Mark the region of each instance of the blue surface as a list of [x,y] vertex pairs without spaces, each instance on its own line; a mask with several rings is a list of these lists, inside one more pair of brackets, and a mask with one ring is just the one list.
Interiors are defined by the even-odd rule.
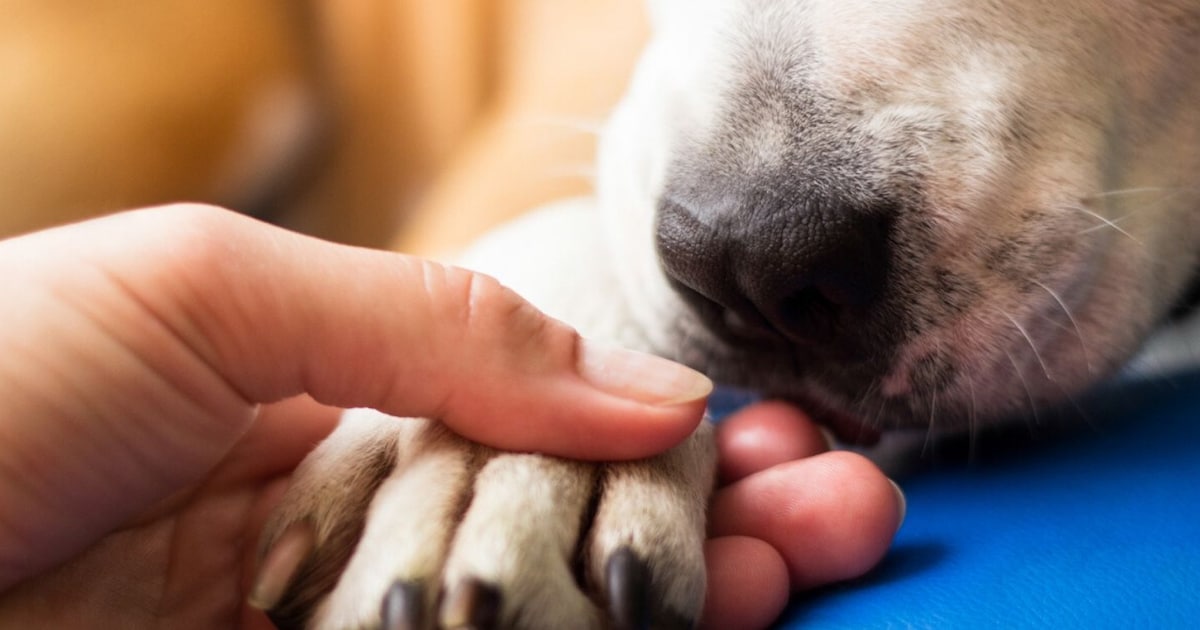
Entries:
[[906,521],[882,566],[863,579],[796,597],[780,626],[795,628],[1200,628],[1200,376],[1199,372],[1111,388],[1082,403],[1091,424],[1072,438],[1048,437],[988,452],[980,447],[968,463],[944,464],[900,481],[910,502]]

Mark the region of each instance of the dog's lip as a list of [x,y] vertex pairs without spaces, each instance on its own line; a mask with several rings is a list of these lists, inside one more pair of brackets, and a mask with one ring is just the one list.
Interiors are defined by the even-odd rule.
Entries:
[[729,309],[723,309],[714,319],[719,321],[719,325],[710,327],[738,343],[747,344],[759,344],[771,346],[783,343],[788,343],[799,346],[811,345],[811,340],[807,338],[781,333],[778,328],[762,317],[754,319]]
[[817,345],[813,338],[786,333],[762,316],[751,316],[722,308],[713,309],[696,309],[696,314],[707,330],[724,342],[744,349],[773,350],[783,347],[798,348],[811,348]]

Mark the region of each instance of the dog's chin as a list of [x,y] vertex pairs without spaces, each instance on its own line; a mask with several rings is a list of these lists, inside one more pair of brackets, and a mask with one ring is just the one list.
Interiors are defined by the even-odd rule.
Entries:
[[[940,434],[962,433],[1008,422],[1016,415],[1048,409],[1070,397],[1059,387],[1031,392],[1027,388],[1038,384],[1013,378],[1011,371],[980,369],[978,374],[946,376],[921,361],[898,370],[901,353],[893,345],[862,343],[862,337],[848,337],[854,341],[845,345],[789,340],[778,336],[746,335],[720,326],[689,326],[686,338],[677,345],[675,358],[707,374],[719,384],[754,393],[764,398],[785,400],[797,404],[817,422],[830,428],[845,443],[871,444],[885,431],[913,429]],[[899,391],[892,391],[888,384],[898,371],[910,374],[910,381]],[[980,359],[980,366],[990,362]]]

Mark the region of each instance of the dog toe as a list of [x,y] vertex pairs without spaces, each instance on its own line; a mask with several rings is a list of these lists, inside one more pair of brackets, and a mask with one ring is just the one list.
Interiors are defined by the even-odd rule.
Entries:
[[266,610],[273,621],[279,628],[302,628],[307,626],[313,611],[338,580],[351,555],[362,529],[366,510],[377,488],[395,464],[395,447],[403,428],[393,419],[374,412],[356,410],[345,415],[337,431],[313,451],[295,471],[291,483],[280,504],[265,526],[259,547],[260,565],[250,597],[251,604]]
[[314,614],[312,626],[319,628],[359,628],[380,626],[382,616],[394,627],[403,627],[415,619],[419,628],[428,618],[437,596],[437,589],[426,586],[437,584],[453,531],[470,493],[470,482],[479,453],[478,448],[453,434],[438,423],[421,420],[403,420],[407,430],[398,442],[396,462],[389,476],[379,485],[369,509],[361,536],[336,586]]
[[[479,472],[475,483],[472,501],[458,528],[445,569],[443,581],[445,596],[440,618],[443,627],[469,627],[462,623],[494,605],[499,626],[523,628],[598,627],[598,610],[578,587],[573,564],[594,486],[595,465],[535,455],[501,454],[489,460]],[[478,595],[462,600],[463,593]]]
[[714,481],[715,456],[710,426],[704,425],[680,446],[650,460],[607,465],[600,483],[602,491],[591,529],[589,544],[589,580],[596,586],[612,620],[620,628],[686,628],[694,626],[703,608],[706,574],[703,552],[707,498]]

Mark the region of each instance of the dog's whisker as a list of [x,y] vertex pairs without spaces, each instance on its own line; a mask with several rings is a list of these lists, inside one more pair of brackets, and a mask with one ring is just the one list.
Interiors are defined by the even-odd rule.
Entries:
[[1107,228],[1111,228],[1129,238],[1139,245],[1142,245],[1141,241],[1134,237],[1125,230],[1116,225],[1120,219],[1112,221],[1106,221],[1104,225],[1098,225],[1083,229],[1076,234],[1080,235],[1084,235],[1098,232]]
[[879,395],[879,402],[874,413],[871,426],[877,427],[881,427],[881,422],[884,416],[887,403],[886,399]]
[[1041,421],[1036,402],[1026,379],[1019,365],[1011,353],[1006,348],[1003,352],[1008,358],[1014,369],[1016,375],[1021,383],[1026,395],[1035,425],[1041,427]]
[[1079,199],[1077,203],[1066,203],[1056,206],[1059,208],[1073,210],[1082,212],[1100,220],[1105,221],[1111,220],[1117,223],[1125,220],[1134,214],[1137,209],[1145,207],[1147,204],[1143,202],[1136,206],[1129,207],[1126,213],[1118,217],[1108,217],[1098,212],[1096,208],[1105,209],[1109,208],[1108,204],[1094,205],[1087,199]]
[[1081,199],[1086,200],[1099,199],[1108,197],[1147,194],[1151,193],[1166,194],[1186,193],[1195,194],[1200,194],[1200,189],[1185,187],[1132,187],[1130,188],[1109,190],[1087,195]]
[[1059,306],[1074,330],[1077,339],[1079,343],[1085,366],[1089,374],[1094,373],[1093,365],[1090,359],[1090,354],[1084,341],[1082,333],[1077,321],[1070,309],[1060,295],[1043,283],[1034,279],[1030,281],[1048,293]]
[[865,406],[867,403],[868,398],[874,390],[875,385],[873,383],[868,385],[866,389],[857,396],[851,403],[857,417],[862,418],[865,414]]
[[881,401],[876,410],[873,416],[868,417],[868,406],[873,398],[875,398],[881,389],[880,382],[876,381],[869,384],[867,388],[857,399],[855,406],[855,411],[858,418],[865,424],[871,427],[878,427],[878,423],[882,415],[883,407],[882,397],[878,396]]
[[1068,391],[1064,390],[1067,395],[1067,399],[1086,425],[1096,433],[1101,433],[1100,428],[1085,407],[1081,405],[1077,398]]
[[1024,327],[1016,319],[1006,312],[1001,313],[1007,318],[1026,341],[1032,351],[1035,358],[1042,370],[1047,380],[1051,382],[1056,382],[1049,372],[1047,366],[1042,357],[1032,338]]
[[921,457],[925,458],[934,440],[936,433],[937,390],[934,388],[930,388],[928,420],[926,428],[925,440],[921,452]]
[[1065,323],[1062,321],[1063,317],[1056,317],[1051,313],[1045,313],[1037,312],[1032,315],[1038,317],[1038,322],[1054,328],[1059,331],[1074,334],[1074,331],[1069,322]]
[[[859,419],[865,426],[875,428],[882,428],[880,423],[884,413],[884,409],[887,404],[887,400],[880,394],[882,390],[882,384],[877,381],[871,383],[859,398],[859,403],[856,410]],[[876,402],[874,411],[869,413],[868,408],[872,401]]]
[[966,379],[969,395],[968,428],[968,464],[974,464],[977,454],[977,442],[979,429],[978,425],[977,408],[977,404],[973,378]]
[[1117,222],[1106,217],[1092,210],[1082,206],[1074,205],[1063,205],[1062,208],[1081,212],[1100,221],[1100,224],[1081,230],[1078,234],[1082,235],[1109,228],[1125,236],[1140,246],[1144,246],[1142,242],[1120,226]]

